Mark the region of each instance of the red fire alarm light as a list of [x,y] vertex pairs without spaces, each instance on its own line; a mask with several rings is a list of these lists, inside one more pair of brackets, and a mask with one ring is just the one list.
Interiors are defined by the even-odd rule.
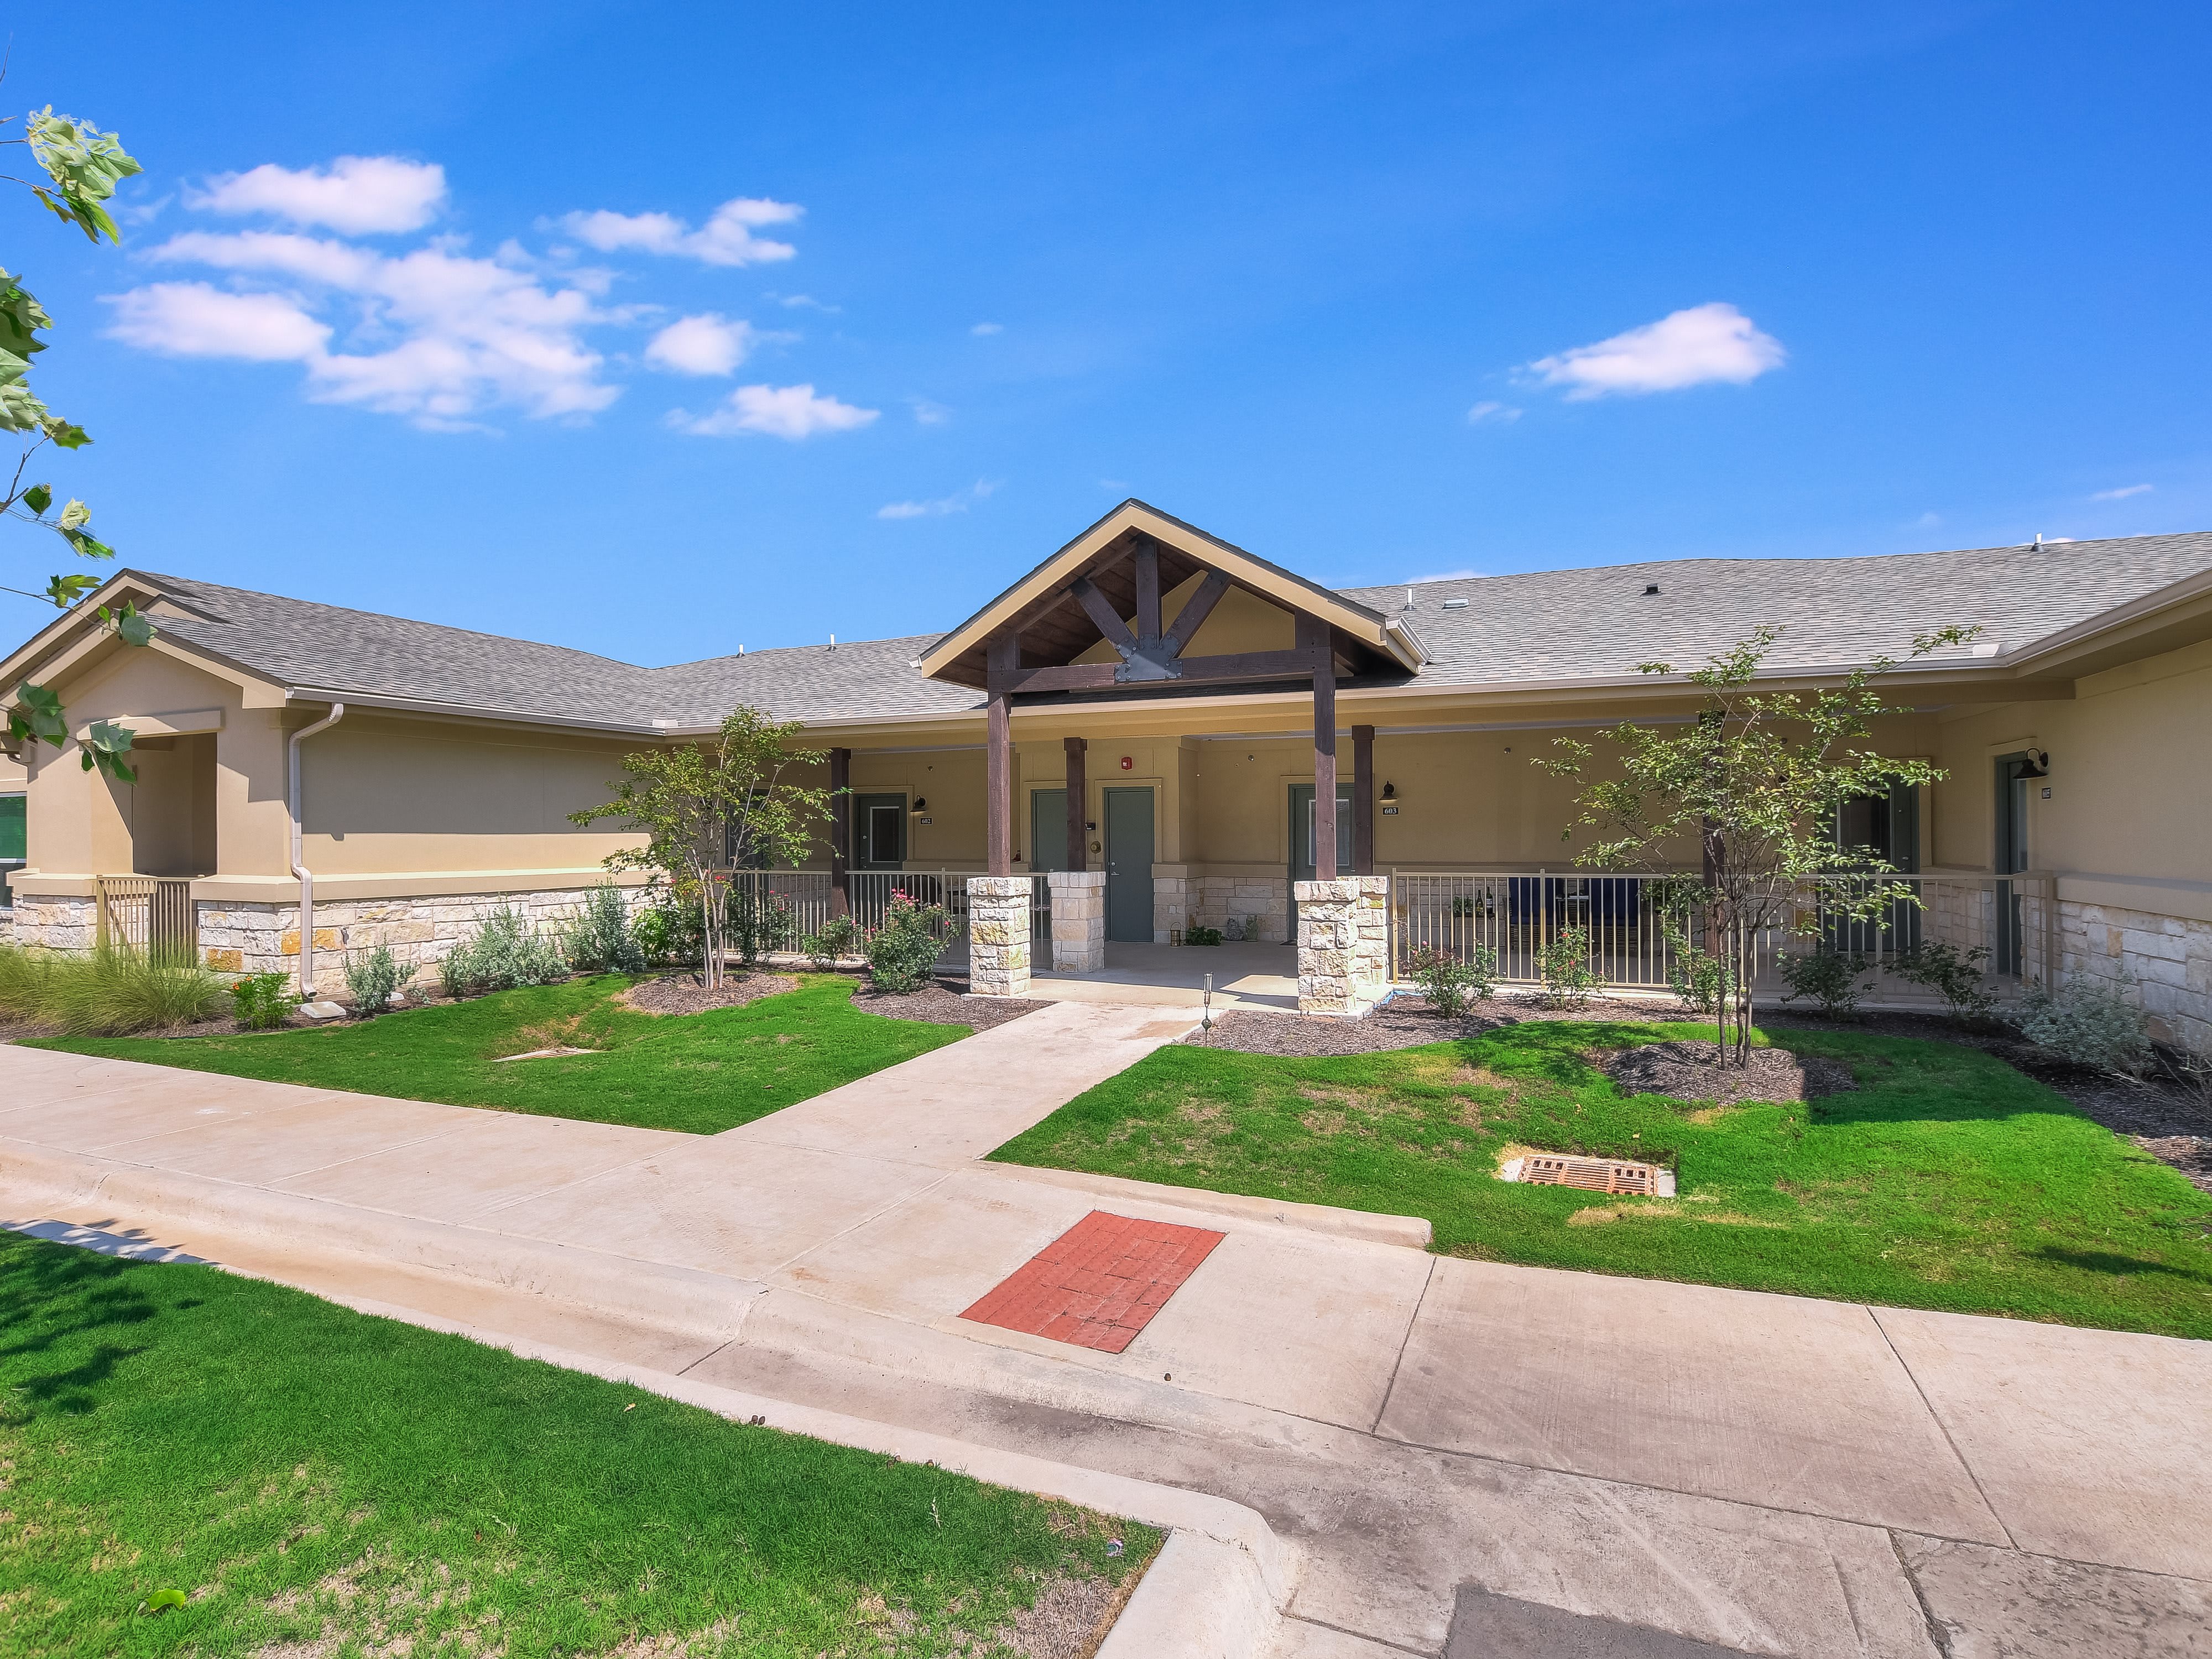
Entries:
[[1127,771],[1133,769],[1133,757],[1124,756],[1120,758],[1119,765],[1121,770]]

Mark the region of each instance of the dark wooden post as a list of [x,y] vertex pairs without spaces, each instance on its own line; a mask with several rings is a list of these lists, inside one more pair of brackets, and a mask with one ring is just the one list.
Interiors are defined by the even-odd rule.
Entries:
[[1314,841],[1315,880],[1331,880],[1336,877],[1336,811],[1337,781],[1334,662],[1328,625],[1317,618],[1302,616],[1297,618],[1296,643],[1300,649],[1318,652],[1321,655],[1313,672],[1315,790]]
[[1070,871],[1081,872],[1087,869],[1085,754],[1087,741],[1077,736],[1064,739],[1066,772],[1066,866]]
[[1352,729],[1353,746],[1353,770],[1352,874],[1365,876],[1375,874],[1375,801],[1372,754],[1375,728],[1370,725],[1354,725]]
[[1159,639],[1161,633],[1160,583],[1158,545],[1148,539],[1140,542],[1133,555],[1136,607],[1134,631],[1139,640],[1148,644]]
[[[1011,837],[1012,749],[1010,707],[1006,692],[993,690],[988,698],[987,780],[987,872],[993,877],[1006,877],[1012,874]],[[1014,672],[1020,667],[1020,636],[1009,631],[991,640],[988,653],[988,668],[994,672]]]
[[830,910],[832,916],[849,915],[849,878],[854,819],[850,785],[852,750],[848,748],[834,747],[830,750],[830,787],[832,793]]

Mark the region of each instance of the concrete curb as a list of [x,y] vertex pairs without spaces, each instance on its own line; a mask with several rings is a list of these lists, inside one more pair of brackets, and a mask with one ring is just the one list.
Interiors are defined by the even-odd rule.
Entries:
[[1263,1221],[1341,1237],[1425,1250],[1433,1243],[1433,1225],[1425,1218],[1354,1211],[1329,1206],[1267,1199],[1057,1169],[978,1161],[973,1168],[1004,1176],[1096,1193],[1103,1197],[1137,1200],[1229,1216],[1240,1219]]
[[1255,1659],[1271,1651],[1282,1619],[1251,1555],[1225,1542],[1181,1529],[1173,1531],[1097,1652],[1095,1659],[1158,1659],[1158,1656],[1188,1656],[1189,1659]]
[[658,1322],[688,1335],[726,1340],[736,1334],[765,1285],[675,1265],[645,1262],[606,1252],[351,1206],[0,1139],[0,1183],[61,1209],[108,1206],[134,1220],[159,1219],[183,1229],[274,1239],[487,1283],[578,1306]]

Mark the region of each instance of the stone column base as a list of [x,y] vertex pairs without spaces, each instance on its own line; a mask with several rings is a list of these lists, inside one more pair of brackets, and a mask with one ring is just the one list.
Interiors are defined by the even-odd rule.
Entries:
[[969,988],[974,995],[1019,996],[1027,994],[1030,981],[1030,878],[1027,877],[972,877],[968,881]]
[[1387,876],[1364,876],[1297,883],[1299,1010],[1303,1013],[1350,1017],[1364,1015],[1381,1000],[1389,989]]
[[1103,971],[1105,967],[1105,875],[1103,872],[1049,872],[1052,916],[1052,966],[1054,972],[1078,973]]

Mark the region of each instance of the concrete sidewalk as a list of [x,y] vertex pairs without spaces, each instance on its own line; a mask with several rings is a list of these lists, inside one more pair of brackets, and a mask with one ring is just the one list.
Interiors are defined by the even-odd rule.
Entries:
[[[0,1217],[123,1228],[287,1282],[754,1392],[1228,1497],[1258,1509],[1307,1556],[1285,1650],[1311,1656],[1444,1652],[1462,1586],[1735,1650],[1778,1656],[2212,1652],[2212,1345],[1455,1261],[1405,1247],[1376,1219],[978,1164],[976,1158],[1188,1024],[1158,1008],[1060,1004],[717,1137],[693,1137],[320,1091],[0,1047]],[[1219,1230],[1225,1240],[1123,1354],[1108,1355],[961,1321],[961,1310],[1094,1207]]]

